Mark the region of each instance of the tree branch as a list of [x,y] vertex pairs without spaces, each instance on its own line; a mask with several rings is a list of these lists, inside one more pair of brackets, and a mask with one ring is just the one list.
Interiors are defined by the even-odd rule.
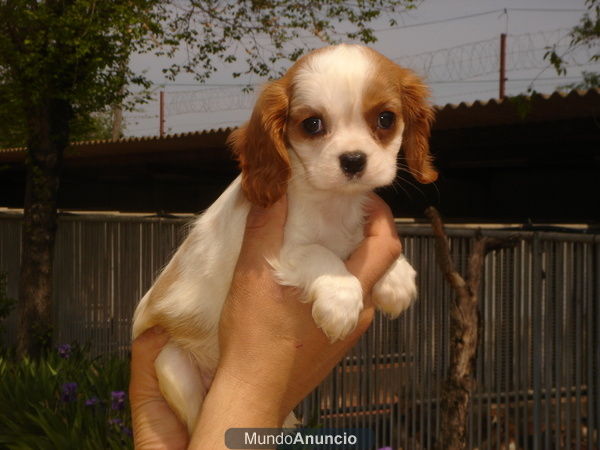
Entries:
[[442,389],[440,433],[435,444],[435,449],[452,450],[464,449],[467,445],[467,421],[471,395],[476,386],[475,367],[479,337],[481,333],[482,324],[480,319],[478,295],[482,269],[484,265],[486,254],[491,251],[514,246],[519,240],[514,236],[507,239],[484,237],[479,233],[476,237],[469,258],[466,280],[457,272],[451,257],[450,247],[441,217],[435,208],[431,207],[424,212],[431,222],[436,244],[436,258],[439,266],[457,296],[450,304],[449,313],[450,319],[449,342],[450,361],[446,378]]

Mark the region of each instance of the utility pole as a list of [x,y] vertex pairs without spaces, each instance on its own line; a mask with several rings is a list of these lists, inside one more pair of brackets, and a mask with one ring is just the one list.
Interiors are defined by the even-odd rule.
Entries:
[[123,123],[123,110],[121,104],[115,104],[112,108],[112,140],[118,140],[122,137]]
[[506,41],[507,35],[503,32],[500,37],[500,62],[499,85],[499,98],[504,100],[505,96],[506,69]]
[[164,95],[164,91],[160,91],[160,108],[159,119],[160,117],[159,133],[160,137],[163,137],[165,133],[165,114]]
[[[125,97],[126,97],[124,81],[119,90],[119,93],[121,97],[120,101],[112,105],[112,140],[115,141],[120,139],[123,135],[123,102]],[[129,64],[129,59],[125,60],[127,61],[122,61],[119,68],[121,73],[120,77],[124,80],[125,76],[124,75],[127,71]]]

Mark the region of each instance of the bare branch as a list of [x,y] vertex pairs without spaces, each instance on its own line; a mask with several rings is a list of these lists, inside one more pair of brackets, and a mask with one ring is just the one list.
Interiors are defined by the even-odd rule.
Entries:
[[436,257],[441,270],[455,292],[456,297],[450,304],[449,312],[450,320],[449,342],[450,360],[448,371],[442,391],[440,433],[435,445],[436,449],[465,449],[467,442],[467,421],[471,395],[476,386],[475,367],[479,337],[482,333],[478,297],[481,274],[486,254],[491,251],[514,246],[519,240],[515,237],[504,239],[476,236],[469,258],[468,273],[466,280],[456,270],[450,254],[450,248],[441,217],[436,208],[430,207],[424,212],[431,221],[436,244]]

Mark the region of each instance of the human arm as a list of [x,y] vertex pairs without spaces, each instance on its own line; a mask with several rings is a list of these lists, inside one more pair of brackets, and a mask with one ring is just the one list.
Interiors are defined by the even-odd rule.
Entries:
[[164,345],[168,342],[169,336],[162,328],[154,327],[141,334],[132,342],[131,372],[129,394],[131,407],[134,444],[137,450],[163,449],[176,450],[187,448],[189,439],[187,429],[179,420],[173,412],[160,392],[158,381],[154,366],[154,362]]
[[271,268],[266,259],[277,254],[282,242],[286,211],[285,199],[266,209],[253,208],[249,216],[243,245],[230,292],[221,316],[220,329],[221,358],[213,383],[206,397],[200,417],[190,445],[191,449],[214,448],[225,448],[224,435],[227,429],[243,427],[278,428],[292,409],[319,384],[366,330],[372,321],[374,309],[368,298],[371,289],[400,254],[401,247],[389,208],[382,200],[374,196],[369,210],[369,222],[365,228],[365,239],[346,263],[348,270],[360,280],[365,294],[365,305],[355,330],[343,340],[331,344],[312,319],[310,304],[300,302],[300,295],[295,288],[280,286],[273,277]]

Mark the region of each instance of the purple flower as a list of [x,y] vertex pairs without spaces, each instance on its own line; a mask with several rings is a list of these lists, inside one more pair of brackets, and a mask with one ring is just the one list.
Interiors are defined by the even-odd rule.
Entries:
[[72,349],[71,345],[67,344],[63,344],[57,347],[57,349],[58,353],[61,358],[68,359],[71,355]]
[[109,425],[111,425],[120,430],[120,432],[127,436],[132,436],[132,431],[129,427],[125,426],[125,424],[123,420],[119,418],[110,418],[108,421]]
[[123,425],[123,421],[121,419],[117,418],[112,418],[108,420],[108,423],[112,425],[121,426]]
[[111,409],[116,410],[120,410],[124,409],[125,404],[126,394],[124,391],[113,391],[112,393],[111,391],[111,396],[112,400]]
[[94,396],[86,400],[85,403],[86,406],[94,406],[98,404],[99,402],[99,398]]
[[71,402],[75,400],[77,396],[77,392],[78,384],[75,382],[67,382],[62,385],[61,390],[61,400],[66,403]]

